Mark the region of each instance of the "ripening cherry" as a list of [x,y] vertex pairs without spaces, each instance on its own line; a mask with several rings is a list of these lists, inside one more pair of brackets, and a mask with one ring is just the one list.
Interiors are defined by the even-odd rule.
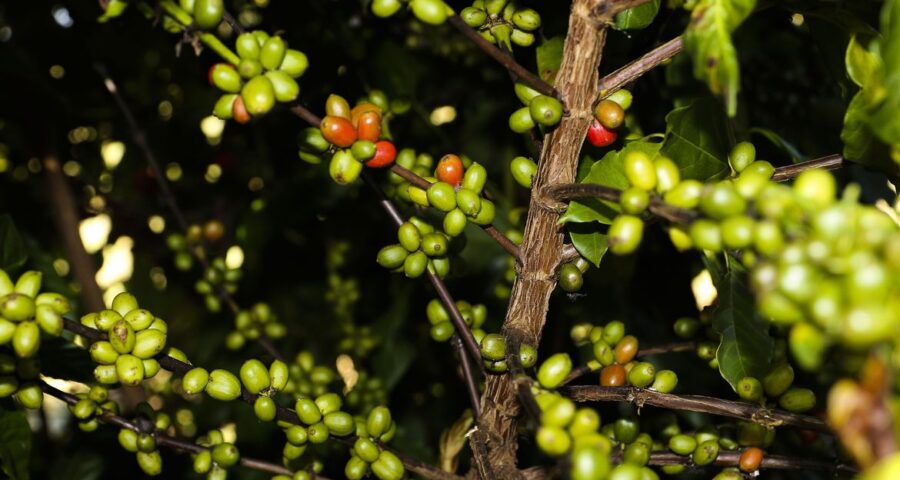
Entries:
[[344,148],[350,147],[357,140],[357,132],[353,127],[349,119],[328,115],[322,121],[320,128],[325,139],[330,143],[339,147]]
[[613,143],[617,138],[617,133],[613,130],[608,129],[601,124],[597,119],[594,119],[587,133],[587,140],[593,145],[597,147],[606,147]]
[[375,142],[375,154],[371,159],[365,162],[366,166],[374,168],[382,168],[391,165],[395,160],[397,153],[396,149],[392,142],[386,140]]
[[463,178],[464,172],[464,166],[461,159],[457,155],[449,154],[441,158],[436,169],[435,175],[438,180],[449,184],[455,187],[459,186]]
[[374,142],[378,140],[381,135],[381,115],[375,111],[368,111],[359,115],[358,118],[357,134],[359,139]]
[[246,108],[243,98],[239,95],[237,95],[232,104],[232,117],[237,123],[244,124],[248,123],[250,121],[251,117],[249,113]]

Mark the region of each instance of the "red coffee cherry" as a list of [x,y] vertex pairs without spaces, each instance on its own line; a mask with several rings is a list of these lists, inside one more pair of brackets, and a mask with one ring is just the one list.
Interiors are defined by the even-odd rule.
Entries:
[[357,140],[357,133],[350,121],[346,118],[334,116],[326,116],[322,121],[320,128],[325,139],[330,143],[339,147],[344,148],[350,147]]
[[617,134],[614,130],[610,130],[605,127],[596,119],[594,119],[587,133],[587,140],[593,145],[597,147],[605,147],[615,142],[617,138]]
[[374,168],[382,168],[391,165],[395,160],[397,152],[395,146],[389,141],[383,140],[375,143],[375,147],[376,151],[374,156],[369,160],[365,162],[366,166]]
[[448,154],[441,158],[441,159],[438,163],[435,174],[438,180],[449,184],[455,187],[459,186],[463,178],[464,172],[464,167],[460,158],[456,155],[452,154]]

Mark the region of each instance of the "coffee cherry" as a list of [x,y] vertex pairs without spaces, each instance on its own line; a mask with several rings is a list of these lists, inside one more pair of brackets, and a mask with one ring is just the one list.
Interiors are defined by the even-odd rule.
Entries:
[[[36,306],[45,305],[49,306],[57,313],[61,315],[67,314],[72,310],[68,300],[60,294],[51,292],[44,292],[35,297],[35,302]],[[113,301],[114,309],[115,309],[116,302],[115,298],[118,298],[124,295],[133,298],[131,295],[123,292],[115,297]]]
[[340,411],[336,411],[325,414],[324,418],[324,422],[330,433],[336,436],[346,436],[352,434],[355,430],[356,426],[353,417],[348,413]]
[[36,354],[40,346],[40,329],[35,322],[24,321],[16,326],[12,338],[13,349],[17,357],[22,358],[30,358]]
[[620,364],[625,364],[629,362],[634,358],[638,351],[638,339],[633,336],[629,335],[622,338],[616,345],[614,352],[615,361]]
[[365,140],[358,140],[351,146],[351,153],[356,160],[363,162],[371,159],[375,156],[376,150],[375,143]]
[[270,387],[270,380],[268,374],[268,370],[262,362],[256,359],[252,359],[244,362],[239,372],[241,381],[245,389],[254,395]]
[[481,353],[484,358],[495,361],[504,359],[506,355],[506,343],[504,337],[499,334],[488,334],[483,339],[481,343]]
[[158,330],[150,329],[140,331],[135,334],[135,340],[133,349],[131,350],[131,354],[142,359],[148,359],[156,356],[165,348],[166,342],[166,334]]
[[657,181],[656,190],[660,193],[664,193],[669,191],[676,187],[681,181],[680,171],[674,161],[667,157],[660,156],[654,159],[654,164]]
[[453,187],[456,187],[460,185],[463,179],[464,173],[464,166],[461,159],[457,155],[451,154],[447,154],[440,159],[435,171],[435,177],[441,182],[447,183]]
[[373,437],[378,438],[388,430],[392,422],[392,418],[389,408],[382,406],[377,406],[369,414],[366,421],[366,431]]
[[744,377],[738,382],[736,390],[740,398],[747,401],[756,402],[762,398],[763,388],[761,382],[757,379],[753,377]]
[[[155,476],[160,474],[162,470],[162,460],[158,451],[149,452],[142,452],[138,451],[136,455],[137,461],[139,466],[144,473],[150,476]],[[202,0],[196,0],[199,4]]]
[[332,179],[340,185],[347,185],[354,182],[362,172],[363,164],[354,158],[350,151],[346,150],[339,150],[333,155],[329,165],[329,174]]
[[223,401],[230,401],[240,397],[241,385],[239,380],[233,373],[220,369],[216,369],[209,373],[209,381],[204,390],[213,398]]
[[456,193],[457,208],[461,210],[465,215],[472,217],[476,216],[480,212],[481,206],[481,199],[478,193],[466,188],[460,188]]
[[265,77],[271,82],[273,88],[275,99],[280,102],[292,102],[298,97],[300,88],[296,81],[291,76],[284,72],[277,70],[273,70],[265,73]]
[[18,390],[19,386],[19,382],[17,378],[10,376],[0,376],[0,398],[5,398],[13,394]]
[[533,31],[538,29],[541,25],[541,18],[539,13],[530,8],[520,8],[522,9],[515,10],[515,12],[512,16],[512,21],[514,25],[520,29],[527,31]]
[[650,388],[661,393],[669,393],[673,391],[677,385],[678,381],[677,374],[671,370],[661,370],[656,373],[656,376]]
[[286,47],[284,42],[279,36],[271,36],[261,46],[260,55],[259,59],[262,66],[268,70],[275,70],[279,68],[283,61],[286,55]]
[[285,56],[279,68],[279,70],[284,72],[293,78],[297,78],[303,75],[309,64],[307,56],[303,52],[292,49],[287,49]]
[[618,255],[624,255],[629,254],[635,251],[641,242],[643,231],[643,221],[638,217],[630,215],[619,215],[613,221],[609,229],[609,250]]
[[535,121],[530,111],[529,107],[523,107],[513,112],[510,116],[508,123],[511,130],[516,133],[525,133],[531,130],[535,127]]
[[495,217],[495,207],[494,203],[489,200],[482,198],[481,205],[481,209],[476,217],[472,219],[473,223],[480,225],[488,225],[492,223]]
[[11,341],[17,328],[16,324],[12,322],[2,318],[0,318],[0,345],[6,344]]
[[538,357],[536,349],[532,346],[524,343],[520,345],[519,359],[520,365],[524,368],[529,368],[533,367],[536,363]]
[[538,371],[537,378],[542,387],[550,389],[557,388],[568,375],[571,371],[572,367],[572,361],[568,354],[564,353],[557,353],[545,360]]
[[643,469],[639,466],[626,463],[623,463],[612,469],[608,478],[611,480],[643,480]]
[[695,465],[701,466],[710,465],[716,460],[719,452],[719,445],[717,440],[708,440],[699,444],[692,455],[692,460]]
[[241,59],[258,60],[260,55],[261,47],[253,32],[248,32],[239,34],[235,42],[235,48],[236,52]]
[[816,403],[816,398],[814,392],[805,388],[791,387],[779,397],[778,402],[781,407],[790,412],[800,413],[808,411],[815,407]]
[[228,93],[238,93],[241,88],[241,78],[234,66],[224,63],[218,63],[209,68],[208,75],[209,83]]
[[[398,0],[374,0],[372,3],[372,11],[377,17],[386,18],[392,16],[402,7],[402,3]],[[348,467],[349,469],[349,462]]]
[[820,209],[827,207],[834,202],[836,190],[836,183],[834,177],[827,171],[820,169],[804,170],[794,181],[793,189],[799,199],[814,208]]
[[638,388],[644,388],[650,385],[654,381],[656,372],[654,366],[647,362],[640,362],[635,364],[628,373],[627,377],[630,384]]
[[238,462],[240,458],[239,452],[236,446],[230,443],[221,443],[213,447],[211,451],[212,458],[215,463],[221,467],[226,468],[232,466]]
[[318,396],[314,401],[315,405],[323,415],[334,412],[339,411],[342,405],[342,400],[337,394],[329,392]]
[[650,449],[645,443],[635,442],[626,447],[623,453],[623,462],[628,464],[642,466],[646,465],[649,461],[650,455]]
[[410,252],[413,252],[419,249],[421,245],[422,237],[418,229],[411,222],[404,222],[398,229],[398,240],[401,245]]
[[593,354],[599,363],[604,366],[612,365],[615,361],[614,351],[612,347],[603,340],[599,340],[593,343]]
[[322,416],[320,411],[313,400],[308,398],[301,398],[296,401],[295,406],[295,411],[302,422],[307,425],[317,424],[320,421]]
[[674,332],[678,337],[686,339],[693,338],[696,334],[701,324],[695,319],[688,317],[678,318],[674,324]]
[[562,428],[567,426],[572,420],[575,414],[575,406],[574,402],[564,397],[557,397],[544,407],[543,406],[540,420],[542,426],[557,427]]
[[638,188],[649,191],[655,187],[657,182],[655,165],[649,155],[641,151],[630,151],[625,155],[624,162],[624,169],[625,175],[631,185]]
[[375,154],[371,159],[365,162],[366,166],[373,168],[382,168],[390,166],[394,162],[397,153],[395,147],[392,142],[385,140],[375,142]]
[[703,219],[700,219],[693,222],[689,227],[689,231],[691,239],[697,248],[717,252],[722,250],[722,237],[720,228],[718,224],[712,221]]
[[538,95],[531,100],[529,104],[529,110],[534,121],[538,124],[548,127],[554,126],[560,121],[563,112],[562,105],[557,99],[544,95]]
[[366,462],[371,463],[377,459],[380,453],[379,448],[371,439],[359,437],[354,444],[354,453]]
[[349,119],[338,116],[329,116],[324,117],[320,127],[323,137],[330,143],[342,148],[350,147],[357,140],[357,133]]
[[625,326],[623,322],[617,320],[613,320],[605,325],[602,330],[602,340],[610,345],[615,345],[625,336]]
[[399,268],[404,262],[408,255],[407,251],[403,246],[395,244],[384,247],[379,252],[376,260],[378,264],[386,268],[391,269]]
[[[431,185],[427,191],[427,197],[430,204],[439,210],[446,212],[453,210],[457,206],[455,189],[451,184],[443,181],[439,181]],[[439,170],[441,167],[439,163]]]
[[754,220],[748,216],[744,215],[738,215],[729,218],[722,222],[721,227],[721,235],[723,244],[727,248],[737,249],[747,247],[753,242],[754,230]]
[[[378,459],[370,465],[373,472],[380,480],[402,480],[404,473],[404,467],[402,461],[392,452],[385,450],[379,454]],[[422,1],[420,0],[412,0],[415,1]]]
[[142,360],[132,355],[127,354],[123,354],[116,359],[115,366],[118,381],[124,385],[133,386],[139,385],[143,380],[145,375]]
[[[231,117],[240,124],[245,124],[250,121],[251,117],[246,108],[243,98],[239,95],[237,95],[231,104]],[[187,258],[192,258],[188,253]],[[221,114],[219,118],[225,118]]]
[[741,173],[748,166],[755,161],[756,153],[755,146],[749,142],[740,142],[733,147],[728,159],[730,165],[736,173]]
[[794,379],[794,372],[792,367],[788,364],[783,364],[773,368],[763,379],[762,382],[766,395],[770,397],[778,397],[788,390]]
[[540,449],[549,455],[554,456],[559,456],[565,454],[570,448],[572,443],[571,438],[562,428],[549,426],[540,426],[536,434],[536,443]]
[[194,7],[193,11],[194,25],[203,30],[209,30],[218,26],[222,21],[224,14],[224,9],[223,0],[194,0]]
[[684,456],[692,454],[697,449],[697,442],[693,436],[683,434],[679,434],[670,438],[668,445],[669,449],[674,453]]
[[357,126],[357,134],[359,139],[375,142],[381,137],[382,129],[381,118],[380,114],[375,111],[369,111],[359,115]]
[[650,199],[649,195],[647,191],[636,187],[630,187],[621,193],[619,202],[624,213],[631,215],[638,215],[644,212],[649,205]]
[[634,442],[638,436],[640,432],[639,424],[634,418],[619,418],[613,425],[613,431],[615,436],[615,440],[621,443],[626,444]]
[[562,289],[567,292],[576,292],[582,289],[583,283],[583,279],[582,272],[576,267],[574,263],[570,262],[562,265],[559,272],[559,284]]
[[677,184],[669,191],[664,194],[664,201],[669,204],[678,207],[686,209],[692,209],[698,207],[703,191],[703,184],[696,180],[686,180]]
[[460,12],[460,16],[466,24],[473,28],[477,28],[484,24],[487,19],[487,13],[483,9],[470,6],[465,8]]
[[537,164],[529,158],[520,156],[513,159],[510,164],[510,170],[514,179],[522,186],[526,188],[531,188],[532,184],[533,178],[537,171]]
[[522,104],[528,105],[532,99],[540,95],[540,93],[524,83],[520,82],[516,82],[514,86],[514,90],[516,95]]
[[428,261],[427,255],[421,251],[416,251],[407,256],[403,263],[404,273],[408,278],[416,278],[422,275],[427,267]]
[[197,453],[194,457],[193,465],[193,469],[196,473],[201,474],[205,474],[209,472],[213,466],[212,461],[212,456],[210,450],[204,450]]
[[723,219],[727,217],[744,213],[746,206],[746,202],[731,185],[725,182],[719,182],[709,187],[704,192],[701,198],[700,207],[706,214],[715,219]]
[[248,81],[243,87],[241,91],[241,96],[248,113],[253,116],[258,116],[263,115],[272,109],[275,103],[275,92],[271,81],[266,76],[255,76]]
[[594,109],[594,117],[607,129],[613,130],[621,126],[624,120],[624,109],[617,103],[608,99],[606,99],[599,102]]
[[411,0],[410,5],[414,15],[421,21],[427,24],[434,25],[440,25],[446,20],[448,13],[448,7],[442,0]]
[[24,294],[18,293],[11,293],[0,299],[0,315],[13,322],[20,322],[31,319],[34,315],[36,306],[32,298]]
[[590,127],[588,127],[587,139],[594,147],[606,147],[613,144],[619,135],[614,130],[610,130],[605,127],[595,118]]

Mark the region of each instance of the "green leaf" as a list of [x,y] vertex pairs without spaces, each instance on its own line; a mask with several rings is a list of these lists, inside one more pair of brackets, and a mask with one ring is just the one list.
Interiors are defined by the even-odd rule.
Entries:
[[[900,146],[900,0],[892,0],[885,3],[881,17],[881,27],[882,37],[880,48],[884,71],[884,81],[883,85],[884,101],[873,111],[868,123],[875,134],[884,142],[896,148]],[[870,86],[866,85],[864,91],[869,90]]]
[[660,0],[653,0],[649,2],[626,10],[616,15],[615,20],[615,27],[622,30],[635,29],[641,29],[650,25],[656,17],[660,7]]
[[872,166],[877,163],[882,163],[877,154],[872,153],[877,150],[877,143],[867,121],[869,113],[865,107],[866,100],[862,91],[855,94],[845,113],[843,128],[841,134],[841,139],[844,144],[843,154],[845,158],[866,165]]
[[674,109],[666,117],[667,128],[665,141],[662,145],[661,154],[670,157],[678,165],[683,178],[706,180],[724,173],[729,169],[727,159],[733,135],[730,129],[730,123],[718,103],[709,98],[701,98],[686,106]]
[[729,116],[735,116],[737,108],[737,95],[740,85],[740,72],[736,51],[732,42],[731,35],[753,10],[757,0],[698,0],[691,15],[691,21],[684,35],[685,48],[691,55],[694,61],[694,75],[698,79],[706,82],[714,94],[724,97]]
[[536,48],[536,61],[539,76],[548,83],[553,84],[557,73],[560,67],[563,55],[564,37],[558,36],[545,40],[542,44]]
[[853,82],[862,88],[867,85],[871,85],[873,81],[880,81],[883,68],[880,55],[876,52],[870,51],[863,47],[859,42],[855,35],[850,41],[845,56],[845,61],[848,74]]
[[25,263],[27,255],[23,241],[9,214],[0,215],[0,269],[8,271],[16,269]]
[[[627,144],[620,152],[612,151],[608,152],[603,158],[592,165],[588,174],[579,182],[595,184],[621,189],[626,189],[629,185],[624,173],[624,154],[633,150],[643,151],[652,157],[657,156],[661,144],[642,141],[637,141]],[[610,224],[620,210],[618,203],[595,199],[584,199],[576,201],[571,201],[565,213],[560,217],[559,224],[576,223],[599,222],[603,224]]]
[[22,410],[0,408],[0,469],[10,478],[14,480],[29,480],[29,465],[32,437],[29,425]]
[[599,266],[600,262],[608,249],[608,236],[605,232],[606,228],[596,223],[583,223],[568,225],[567,230],[574,246],[581,256],[596,266]]
[[734,389],[741,379],[747,376],[760,378],[768,371],[773,354],[774,342],[768,333],[768,326],[766,322],[755,315],[755,305],[752,294],[747,287],[740,272],[729,270],[717,286],[718,294],[712,321],[713,328],[721,337],[717,353],[720,374]]

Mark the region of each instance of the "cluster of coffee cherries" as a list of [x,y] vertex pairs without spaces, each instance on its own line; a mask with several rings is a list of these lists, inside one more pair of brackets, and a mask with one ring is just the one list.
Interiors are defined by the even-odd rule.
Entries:
[[450,240],[447,234],[436,230],[432,225],[416,217],[411,217],[408,221],[403,223],[398,229],[398,239],[399,243],[386,246],[379,251],[376,258],[378,264],[388,269],[399,272],[403,271],[408,278],[416,278],[422,275],[426,270],[443,278],[449,272],[450,264],[447,256]]
[[[424,178],[433,175],[435,162],[433,156],[427,153],[422,152],[417,154],[412,148],[403,148],[398,154],[396,160],[397,165],[411,171],[420,177]],[[409,181],[393,172],[388,174],[389,185],[386,189],[386,194],[397,198],[406,202],[412,202],[409,192],[410,182]],[[471,160],[464,156],[461,157],[464,164],[471,164]]]
[[16,356],[20,358],[29,358],[34,356],[40,348],[42,331],[49,335],[59,336],[63,329],[63,315],[70,311],[69,303],[62,295],[50,292],[40,293],[42,278],[41,273],[36,271],[26,271],[13,283],[6,271],[0,270],[0,346],[11,343]]
[[383,107],[364,98],[351,109],[347,99],[338,95],[331,95],[327,98],[325,107],[326,115],[322,120],[319,129],[304,129],[299,140],[301,158],[312,163],[318,163],[318,156],[333,149],[329,167],[329,174],[337,184],[346,185],[355,181],[362,172],[363,167],[378,168],[390,167],[398,154],[393,143],[384,137],[382,111]]
[[256,340],[263,334],[269,338],[277,340],[286,336],[286,327],[283,323],[279,322],[277,317],[268,304],[263,302],[258,302],[249,309],[239,311],[235,316],[235,330],[229,333],[225,339],[225,346],[231,350],[237,350],[243,347],[247,340]]
[[451,237],[460,236],[469,221],[482,226],[493,222],[496,212],[494,203],[482,196],[487,178],[487,172],[484,166],[476,162],[465,163],[462,158],[454,154],[446,154],[438,162],[433,175],[425,178],[432,184],[425,190],[413,185],[408,186],[407,193],[410,200],[415,204],[426,207],[430,206],[445,214],[443,221],[443,231]]
[[40,372],[39,364],[37,358],[18,358],[10,353],[6,353],[5,348],[0,351],[0,399],[12,396],[18,405],[28,409],[36,409],[42,407],[43,393],[38,383]]
[[627,90],[622,89],[615,92],[605,99],[600,101],[594,108],[594,118],[588,130],[586,137],[589,143],[597,147],[605,147],[610,145],[615,142],[618,136],[617,129],[625,122],[625,111],[629,109],[632,103],[632,94]]
[[284,427],[287,440],[283,454],[287,460],[295,460],[303,454],[309,444],[320,444],[326,442],[330,436],[344,437],[353,434],[357,431],[357,423],[352,415],[341,410],[343,403],[341,397],[337,393],[329,392],[314,398],[304,396],[297,399],[295,405],[295,411],[302,425],[296,425],[280,422],[280,426]]
[[217,313],[221,311],[222,307],[222,301],[221,296],[222,292],[232,295],[236,293],[238,289],[238,284],[243,274],[241,268],[229,268],[223,257],[219,256],[214,258],[208,265],[203,274],[203,278],[198,280],[195,284],[195,290],[198,294],[203,296],[207,310],[213,313]]
[[285,41],[280,36],[269,36],[265,31],[258,30],[240,34],[235,41],[236,52],[240,59],[240,64],[218,63],[209,68],[208,77],[210,84],[225,92],[214,105],[213,114],[222,119],[231,119],[242,124],[248,123],[254,117],[265,115],[279,102],[286,103],[293,102],[299,94],[300,87],[295,79],[303,75],[308,66],[308,60],[305,54],[298,50],[287,48]]
[[756,403],[765,403],[767,398],[775,399],[780,407],[788,411],[798,413],[809,411],[815,407],[816,403],[815,393],[811,389],[792,386],[795,378],[794,370],[789,363],[785,362],[774,366],[770,370],[761,380],[750,376],[742,378],[736,385],[736,391],[742,399]]
[[676,372],[669,370],[656,371],[652,363],[635,360],[639,347],[639,340],[631,335],[627,335],[624,323],[615,319],[603,326],[586,324],[579,324],[572,328],[571,335],[576,344],[591,344],[595,362],[588,364],[595,370],[600,368],[600,385],[609,387],[632,386],[639,388],[646,388],[663,393],[669,393],[674,390],[678,382]]
[[[150,476],[155,476],[161,474],[163,463],[162,458],[159,452],[155,438],[152,432],[143,431],[138,432],[125,427],[119,430],[118,438],[119,444],[127,451],[136,454],[137,463],[144,473]],[[135,410],[138,425],[149,425],[148,430],[152,427],[153,431],[164,431],[171,426],[171,419],[167,413],[155,411],[148,403],[140,403]],[[74,407],[94,415],[99,413],[93,407],[101,401],[97,400],[109,395],[92,387],[89,392]],[[109,409],[104,407],[104,410],[116,412],[118,409]],[[74,409],[70,407],[74,415],[79,416]]]
[[[439,299],[433,299],[426,305],[426,316],[431,326],[431,336],[435,341],[442,342],[448,341],[456,332],[455,327],[451,320],[450,314]],[[481,304],[472,304],[463,300],[457,300],[456,306],[467,326],[472,329],[473,336],[480,342],[481,338],[486,334],[481,328],[487,318],[487,311],[485,305]]]
[[172,233],[166,237],[166,243],[168,248],[175,254],[174,263],[177,269],[181,271],[187,271],[194,267],[194,253],[202,257],[205,252],[204,245],[204,241],[214,244],[222,239],[225,234],[225,225],[219,220],[215,219],[211,219],[202,224],[193,224],[188,227],[185,234],[177,233]]
[[415,16],[424,23],[432,25],[439,25],[445,22],[447,17],[454,14],[453,9],[442,0],[373,0],[372,5],[372,11],[376,16],[384,18],[392,16],[400,10],[404,3],[408,3],[408,6]]
[[641,217],[650,205],[651,192],[665,193],[667,199],[677,200],[684,192],[693,187],[702,188],[702,184],[694,180],[681,181],[680,172],[673,160],[661,155],[653,158],[646,152],[639,150],[628,150],[623,159],[625,176],[630,186],[621,193],[619,201],[622,213],[615,218],[609,228],[609,250],[615,254],[622,255],[631,253],[637,249],[643,236],[644,222]]
[[224,3],[220,0],[179,0],[180,7],[190,14],[193,20],[194,27],[203,30],[210,30],[216,28],[222,21],[224,17]]
[[220,369],[216,369],[209,371],[201,367],[195,367],[185,373],[181,381],[181,388],[184,393],[188,395],[195,395],[205,392],[212,398],[222,401],[229,401],[237,399],[241,394],[241,383],[239,378],[228,370]]
[[326,365],[316,363],[314,355],[309,351],[305,350],[298,353],[289,367],[290,377],[288,384],[285,389],[286,392],[298,396],[317,396],[325,394],[329,391],[329,387],[338,377],[334,370],[330,367]]
[[165,349],[168,327],[165,321],[155,316],[147,310],[139,308],[136,298],[126,291],[115,296],[112,302],[112,308],[87,314],[81,318],[81,324],[107,333],[108,339],[94,342],[90,347],[90,356],[98,365],[94,370],[94,375],[97,381],[105,385],[120,383],[124,385],[133,386],[139,385],[144,379],[152,378],[161,368],[155,357]]
[[512,44],[523,47],[528,47],[534,44],[535,38],[533,32],[541,26],[541,15],[533,9],[517,5],[515,1],[507,0],[475,0],[471,6],[465,8],[461,11],[460,16],[466,24],[478,31],[480,35],[492,43],[500,44],[508,50],[512,50]]
[[509,118],[509,128],[516,133],[526,133],[538,126],[546,128],[552,128],[560,122],[563,112],[563,106],[556,98],[542,94],[521,82],[517,82],[514,87],[517,97],[525,106],[513,112]]
[[[748,428],[748,432],[742,432],[742,428],[739,423],[738,432],[738,442],[726,437],[722,437],[715,428],[704,428],[694,434],[678,433],[670,437],[667,444],[668,450],[678,455],[690,458],[693,465],[700,467],[711,465],[716,461],[722,449],[735,450],[745,440],[750,443],[755,443],[750,437],[758,437],[758,427],[765,431],[765,427],[755,424],[743,424],[756,426]],[[738,464],[738,468],[725,469],[715,476],[714,480],[739,480],[745,478],[744,474],[754,474],[759,468],[764,456],[763,450],[756,446],[748,446],[742,450]],[[668,469],[666,473],[676,474],[684,470],[684,465],[678,465]]]
[[[482,357],[486,368],[489,372],[496,373],[503,373],[509,370],[509,366],[507,360],[507,348],[506,341],[503,335],[498,333],[490,333],[476,338],[479,344]],[[520,346],[518,360],[519,364],[524,370],[533,367],[536,363],[538,358],[537,351],[532,345],[522,343]]]
[[366,418],[357,418],[356,423],[356,432],[357,438],[351,450],[351,457],[348,461],[345,468],[345,475],[348,480],[358,480],[363,478],[370,469],[381,480],[400,480],[404,475],[405,470],[402,461],[392,452],[384,448],[383,444],[390,441],[396,432],[396,424],[393,420],[390,410],[384,406],[379,406],[372,409]]
[[69,410],[78,421],[79,428],[83,431],[90,432],[96,430],[100,424],[97,416],[105,412],[110,412],[114,414],[118,414],[119,410],[118,404],[109,398],[109,391],[107,387],[102,385],[92,385],[87,392],[77,393],[76,396],[79,400],[75,403],[68,406]]
[[206,449],[196,453],[192,454],[194,471],[199,474],[206,475],[208,480],[225,480],[227,477],[227,469],[238,463],[240,459],[240,453],[235,444],[224,441],[224,436],[220,430],[211,430],[205,435],[200,437],[196,440],[196,444]]
[[367,412],[376,406],[386,403],[388,395],[384,383],[380,377],[372,375],[365,371],[358,371],[359,375],[355,384],[350,391],[345,393],[345,400],[348,406],[352,407],[356,411]]

